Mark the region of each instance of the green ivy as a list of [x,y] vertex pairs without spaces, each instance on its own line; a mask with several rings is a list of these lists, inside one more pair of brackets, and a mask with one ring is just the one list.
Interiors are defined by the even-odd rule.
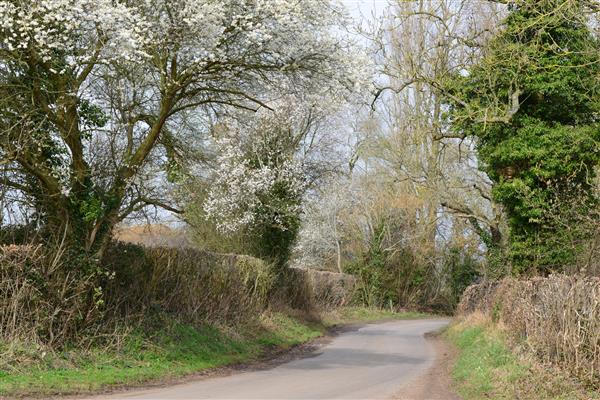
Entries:
[[101,199],[95,196],[92,196],[87,199],[80,202],[79,206],[79,210],[85,222],[89,223],[94,221],[101,217],[104,211],[103,203]]
[[[457,132],[476,138],[482,168],[494,182],[493,195],[495,200],[502,204],[508,216],[511,233],[510,257],[515,273],[556,271],[573,262],[577,250],[556,243],[565,227],[576,223],[575,219],[558,223],[551,216],[558,204],[567,207],[576,202],[591,203],[594,171],[600,160],[600,46],[586,24],[583,1],[567,0],[526,0],[513,3],[501,31],[491,40],[480,61],[465,74],[455,77],[449,85],[450,118]],[[509,100],[518,93],[518,108]]]

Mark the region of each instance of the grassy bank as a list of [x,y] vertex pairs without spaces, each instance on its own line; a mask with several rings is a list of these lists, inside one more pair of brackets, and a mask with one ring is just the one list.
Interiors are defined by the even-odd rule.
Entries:
[[553,399],[557,400],[600,399],[600,394],[587,391],[580,385],[555,368],[539,365],[516,353],[509,347],[507,338],[499,328],[481,315],[475,314],[449,327],[446,335],[459,351],[453,371],[453,376],[459,393],[465,400],[486,399],[511,399],[534,400]]
[[146,383],[174,379],[212,368],[259,359],[274,350],[285,349],[323,335],[330,326],[339,324],[364,322],[385,319],[417,318],[425,315],[416,313],[398,313],[360,308],[350,308],[325,314],[321,320],[317,321],[281,313],[268,313],[253,322],[236,328],[206,326],[200,329],[170,321],[160,321],[158,327],[145,332],[137,330],[124,336],[121,343],[110,350],[98,347],[87,349],[68,349],[55,353],[30,345],[0,344],[0,396],[33,396],[42,397],[50,395],[94,392],[122,386],[140,385]]
[[370,308],[362,307],[344,307],[323,313],[321,317],[324,324],[328,327],[335,325],[342,324],[362,323],[376,321],[380,321],[390,319],[415,319],[431,317],[431,314],[410,311],[402,312],[396,312],[385,309]]

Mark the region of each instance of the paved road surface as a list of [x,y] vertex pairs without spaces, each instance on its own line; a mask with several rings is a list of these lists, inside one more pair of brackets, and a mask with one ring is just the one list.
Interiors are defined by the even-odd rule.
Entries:
[[442,328],[449,321],[440,319],[396,321],[367,325],[357,330],[344,333],[336,337],[328,344],[309,356],[280,365],[271,369],[238,373],[228,376],[210,378],[169,387],[112,395],[110,399],[378,399],[387,399],[398,394],[398,389],[415,378],[425,373],[436,357],[434,347],[422,336],[427,332]]

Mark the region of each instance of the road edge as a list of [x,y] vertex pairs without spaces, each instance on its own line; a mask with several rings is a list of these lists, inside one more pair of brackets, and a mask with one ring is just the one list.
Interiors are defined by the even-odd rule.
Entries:
[[255,359],[207,369],[188,374],[180,377],[165,377],[139,384],[127,384],[107,387],[101,390],[76,394],[35,397],[39,399],[44,398],[68,400],[89,399],[103,398],[108,395],[115,395],[146,390],[158,389],[171,386],[180,385],[212,378],[229,376],[241,372],[250,372],[270,369],[291,361],[313,355],[320,348],[330,343],[333,339],[341,334],[357,330],[367,325],[385,322],[398,319],[386,319],[361,322],[353,322],[336,324],[329,326],[324,330],[322,335],[301,343],[285,347],[265,347],[265,352]]
[[448,327],[441,328],[443,329],[425,333],[424,336],[435,352],[436,356],[434,362],[426,371],[409,382],[403,385],[393,397],[394,400],[416,400],[420,399],[435,400],[463,400],[456,391],[455,385],[452,376],[452,370],[458,356],[458,351],[453,344],[448,341],[444,335]]

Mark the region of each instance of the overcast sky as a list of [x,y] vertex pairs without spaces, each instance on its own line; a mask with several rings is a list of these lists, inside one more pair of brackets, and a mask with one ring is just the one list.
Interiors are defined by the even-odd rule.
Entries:
[[358,19],[362,16],[369,18],[373,13],[377,14],[381,13],[384,8],[387,4],[389,0],[341,0],[344,5],[349,9],[352,16]]

